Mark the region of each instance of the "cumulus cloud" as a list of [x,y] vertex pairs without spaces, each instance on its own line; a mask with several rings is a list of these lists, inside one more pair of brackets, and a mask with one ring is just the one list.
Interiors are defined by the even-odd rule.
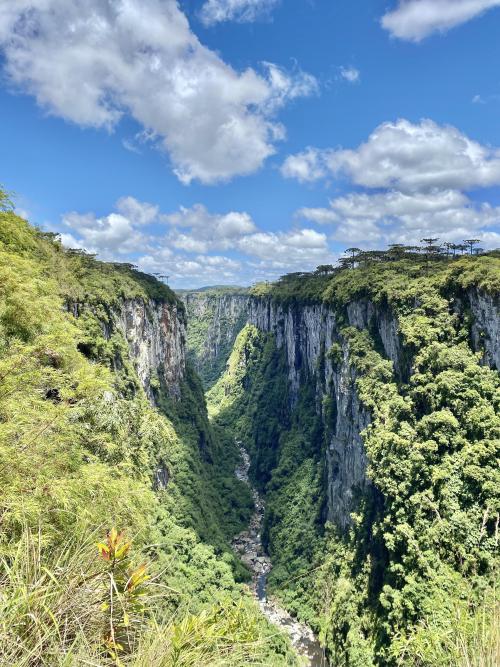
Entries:
[[[164,216],[164,220],[175,228],[169,237],[175,247],[190,251],[205,252],[211,249],[225,249],[233,247],[239,238],[257,231],[257,227],[248,213],[231,211],[225,214],[210,214],[202,204],[197,204],[190,208],[181,207],[177,212]],[[186,229],[187,233],[178,231],[178,229]]]
[[353,67],[344,67],[344,66],[340,68],[340,76],[345,80],[351,83],[357,83],[360,79],[360,72],[357,68]]
[[266,66],[261,74],[250,68],[238,73],[214,52],[203,46],[190,29],[188,22],[175,0],[88,0],[84,3],[73,0],[17,0],[0,11],[0,48],[3,52],[5,72],[11,84],[36,97],[37,102],[51,113],[80,125],[113,129],[124,114],[130,114],[144,129],[143,139],[153,140],[168,152],[176,175],[186,185],[195,179],[205,183],[213,183],[256,171],[275,150],[274,143],[284,137],[284,128],[274,120],[274,113],[290,99],[313,92],[313,77],[299,71],[289,74],[274,66]]
[[202,20],[205,25],[211,26],[221,22],[229,21],[233,21],[241,23],[252,22],[260,18],[267,17],[274,8],[279,4],[279,0],[207,0],[202,7],[200,14]]
[[142,270],[167,274],[176,282],[180,281],[188,285],[215,282],[250,282],[258,276],[272,278],[281,273],[292,270],[307,270],[332,259],[326,234],[312,229],[293,229],[268,233],[260,229],[247,212],[211,213],[201,204],[164,214],[157,206],[126,196],[116,203],[115,210],[107,215],[99,217],[92,213],[71,212],[63,216],[61,239],[66,247],[81,248],[97,254],[103,259],[135,262]]
[[332,199],[328,208],[303,208],[296,212],[298,217],[324,225],[332,225],[332,239],[347,243],[355,243],[363,247],[371,247],[396,242],[415,244],[422,238],[429,234],[451,241],[459,241],[471,233],[480,234],[483,239],[488,236],[491,242],[499,236],[490,229],[500,224],[500,208],[484,203],[480,204],[473,203],[466,195],[457,191],[438,191],[431,193],[403,193],[395,191],[374,194],[355,193]]
[[312,147],[308,147],[304,151],[287,157],[281,167],[281,172],[284,177],[298,180],[300,182],[313,182],[325,178],[328,174],[327,156],[334,152],[329,150],[323,150]]
[[500,0],[400,0],[397,8],[385,14],[382,19],[382,26],[394,36],[401,39],[418,42],[435,32],[444,32],[468,21],[494,7],[500,6]]
[[388,122],[381,125],[372,133],[366,142],[353,150],[343,150],[307,148],[304,152],[287,157],[280,171],[284,176],[302,181],[318,180],[327,176],[347,176],[354,184],[370,188],[393,188],[403,191],[416,191],[438,189],[468,189],[500,184],[500,150],[484,146],[472,140],[452,126],[441,126],[430,120],[424,120],[417,124],[402,119],[395,122]]
[[277,262],[279,266],[296,266],[299,262],[304,266],[318,263],[327,256],[331,254],[328,247],[326,234],[310,229],[298,229],[285,232],[259,232],[241,239],[238,245],[239,249],[247,254],[269,262],[274,266]]
[[297,155],[289,156],[281,168],[283,174],[303,182],[335,177],[342,177],[357,187],[357,191],[330,200],[328,207],[303,208],[297,211],[296,218],[322,225],[331,225],[333,240],[363,247],[382,246],[391,242],[416,243],[428,234],[453,241],[459,240],[472,233],[482,237],[487,248],[497,244],[499,239],[497,231],[500,223],[500,209],[487,203],[476,203],[467,196],[466,192],[500,184],[500,150],[477,143],[452,127],[438,125],[428,119],[416,125],[404,120],[393,123],[385,123],[377,128],[363,144],[353,150],[309,148]]

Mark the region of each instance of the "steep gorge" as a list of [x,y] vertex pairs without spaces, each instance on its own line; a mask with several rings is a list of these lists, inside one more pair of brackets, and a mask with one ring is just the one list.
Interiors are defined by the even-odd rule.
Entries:
[[38,231],[8,209],[0,212],[0,483],[2,487],[0,545],[0,664],[21,666],[94,664],[103,665],[159,665],[246,664],[293,665],[297,661],[288,641],[264,620],[243,582],[249,575],[230,548],[231,538],[246,526],[252,511],[251,493],[234,475],[239,453],[208,421],[201,383],[185,355],[185,308],[170,289],[130,266],[100,262],[81,251],[66,251],[55,236]]
[[[219,288],[178,298],[168,287],[128,265],[102,263],[81,251],[65,251],[56,237],[36,230],[8,210],[0,212],[0,482],[1,486],[0,661],[4,665],[77,664],[90,658],[98,665],[297,665],[289,640],[265,620],[248,590],[249,573],[231,548],[235,536],[246,530],[253,511],[251,492],[241,475],[240,443],[250,455],[248,476],[266,507],[257,539],[272,561],[266,591],[302,623],[314,629],[335,667],[418,665],[495,665],[498,652],[496,581],[498,568],[500,402],[499,333],[500,260],[494,255],[435,262],[400,260],[333,272],[285,276],[275,284],[244,290]],[[125,578],[110,589],[116,563],[102,557],[113,540],[133,539],[119,546]],[[204,377],[207,405],[192,361]],[[128,589],[131,581],[137,582],[141,604]]]
[[[497,611],[492,588],[498,571],[498,485],[499,407],[498,344],[500,328],[498,259],[488,258],[435,266],[431,277],[426,267],[372,267],[326,278],[316,276],[286,277],[277,285],[257,288],[248,296],[247,325],[237,340],[224,374],[207,395],[214,421],[243,441],[251,455],[251,479],[267,497],[263,539],[273,562],[269,587],[292,612],[315,627],[337,665],[404,664],[446,664],[460,664],[460,642],[468,642],[463,613],[473,627],[477,610],[493,620]],[[486,592],[487,611],[481,610],[481,591]]]

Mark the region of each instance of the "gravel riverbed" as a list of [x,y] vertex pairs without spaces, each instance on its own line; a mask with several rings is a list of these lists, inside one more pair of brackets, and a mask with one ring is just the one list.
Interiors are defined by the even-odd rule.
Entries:
[[[261,539],[261,532],[265,509],[264,502],[255,488],[251,487],[255,508],[248,528],[237,536],[233,541],[233,547],[239,554],[242,560],[252,572],[252,591],[258,600],[261,610],[271,623],[287,632],[295,649],[301,658],[304,667],[328,667],[324,652],[312,630],[306,625],[296,620],[272,598],[267,597],[267,578],[272,568],[271,560],[264,552]],[[246,450],[240,445],[242,461],[235,471],[236,477],[250,486],[249,475],[250,459]]]

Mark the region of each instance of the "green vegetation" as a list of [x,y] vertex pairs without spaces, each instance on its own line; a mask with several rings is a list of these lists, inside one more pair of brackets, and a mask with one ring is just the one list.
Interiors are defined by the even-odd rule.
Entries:
[[[246,302],[248,295],[248,290],[243,287],[205,287],[197,291],[179,290],[178,293],[186,305],[188,323],[187,336],[188,357],[202,381],[204,386],[207,390],[214,385],[223,372],[234,344],[236,337],[247,321]],[[230,308],[225,307],[229,300],[233,301],[234,307]],[[241,302],[237,297],[242,297]]]
[[[266,496],[265,537],[274,565],[269,584],[288,608],[316,628],[337,666],[402,665],[421,666],[492,667],[500,661],[499,605],[497,596],[500,487],[498,460],[500,441],[500,375],[479,363],[481,355],[470,350],[470,317],[466,308],[456,308],[457,303],[466,304],[465,291],[472,286],[497,295],[500,291],[500,259],[493,254],[449,259],[417,256],[365,263],[357,268],[286,276],[275,285],[258,285],[253,294],[278,301],[287,308],[299,308],[306,302],[321,302],[334,308],[338,324],[337,340],[321,359],[316,378],[303,379],[297,402],[291,407],[287,397],[286,365],[270,336],[248,327],[241,332],[224,376],[208,394],[209,409],[217,422],[244,441],[252,456],[251,474]],[[343,362],[344,354],[357,379],[353,388],[373,417],[362,438],[369,457],[368,477],[373,484],[359,498],[349,531],[325,523],[326,483],[324,461],[334,419],[331,389],[322,384],[325,356],[337,367]],[[380,340],[372,329],[360,331],[348,325],[347,306],[358,299],[369,299],[380,311],[396,318],[409,375],[384,357]],[[318,387],[324,395],[320,412],[317,406]]]
[[[90,664],[159,665],[288,665],[295,664],[287,643],[262,617],[241,581],[247,575],[230,550],[228,540],[247,523],[252,503],[247,487],[233,478],[238,454],[231,442],[219,441],[208,423],[201,385],[191,369],[185,374],[180,401],[170,397],[160,381],[155,386],[156,409],[147,399],[136,374],[124,337],[112,327],[113,313],[126,298],[161,301],[183,314],[182,305],[167,287],[127,266],[102,263],[80,251],[65,251],[54,235],[40,232],[13,214],[3,192],[0,198],[0,406],[0,663],[7,666],[70,665]],[[126,531],[127,552],[117,558],[113,575],[117,608],[110,612],[109,565],[95,547],[113,526]],[[141,600],[132,597],[133,574]]]
[[[242,440],[251,455],[250,476],[267,500],[263,539],[274,562],[268,585],[284,604],[318,631],[336,667],[492,667],[500,662],[498,581],[500,374],[480,364],[482,354],[471,351],[466,291],[472,287],[497,296],[500,292],[500,258],[496,252],[477,256],[440,251],[430,238],[423,252],[399,248],[369,256],[351,248],[343,270],[323,265],[316,273],[287,275],[274,285],[257,285],[250,293],[296,310],[308,303],[323,303],[335,311],[333,346],[321,351],[316,374],[302,377],[298,395],[291,401],[287,362],[272,336],[244,323],[247,316],[218,321],[227,335],[219,340],[216,361],[203,366],[210,420],[200,379],[188,363],[179,398],[172,397],[160,373],[151,383],[155,405],[148,400],[135,370],[128,343],[114,323],[125,298],[165,304],[184,319],[185,307],[168,287],[126,265],[102,263],[82,251],[64,251],[55,235],[41,232],[13,214],[7,194],[0,191],[0,658],[5,666],[72,665],[290,666],[297,663],[287,641],[264,620],[244,583],[249,574],[230,549],[231,538],[248,523],[253,504],[248,488],[233,476],[238,457],[235,440]],[[369,484],[358,492],[348,530],[327,523],[326,451],[334,434],[336,401],[324,372],[327,362],[344,377],[343,391],[355,392],[372,419],[362,436],[369,461]],[[368,299],[380,314],[396,320],[403,352],[400,369],[387,359],[375,323],[361,331],[349,325],[348,305]],[[238,289],[204,291],[204,310],[188,331],[194,361],[204,365],[215,316],[215,300],[225,295],[240,296]]]

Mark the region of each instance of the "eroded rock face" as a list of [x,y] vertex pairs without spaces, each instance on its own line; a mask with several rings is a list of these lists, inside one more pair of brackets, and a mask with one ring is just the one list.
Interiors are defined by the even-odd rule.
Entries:
[[[349,362],[349,350],[347,341],[342,337],[336,315],[332,309],[321,304],[308,304],[286,307],[269,299],[253,299],[250,306],[249,319],[257,328],[274,334],[278,348],[283,348],[287,360],[289,385],[292,404],[296,402],[301,383],[314,381],[316,389],[316,409],[323,419],[326,432],[330,434],[325,463],[327,472],[327,519],[344,529],[351,523],[350,514],[355,508],[361,494],[365,492],[369,483],[366,474],[368,462],[361,434],[370,422],[370,413],[360,401],[356,390],[357,371]],[[393,362],[396,374],[401,377],[409,371],[404,366],[404,358],[396,320],[390,311],[379,308],[367,300],[359,300],[347,305],[347,324],[360,329],[369,329],[379,340],[385,356]],[[340,352],[333,357],[327,353],[335,343]],[[327,412],[323,406],[325,397],[331,401],[331,408]]]
[[[127,342],[130,359],[133,364],[140,382],[151,402],[155,403],[154,386],[161,386],[174,398],[179,398],[181,393],[181,383],[184,377],[186,368],[186,325],[184,312],[174,304],[162,301],[137,299],[124,299],[119,306],[107,312],[107,319],[99,319],[104,338],[109,340],[115,331],[119,332]],[[84,303],[72,303],[67,305],[68,311],[78,318],[87,308],[96,314],[96,309]]]
[[198,292],[194,291],[180,294],[179,298],[184,302],[188,316],[189,329],[188,334],[189,348],[189,355],[197,371],[207,387],[216,381],[223,370],[238,334],[247,322],[248,314],[249,296],[245,294],[202,291]]
[[185,350],[186,330],[184,318],[175,305],[166,302],[146,301],[142,299],[123,300],[123,306],[113,314],[114,325],[122,334],[127,342],[131,358],[140,381],[149,398],[154,402],[154,393],[152,387],[159,379],[172,397],[180,398],[180,386],[185,373]]
[[485,364],[500,371],[500,297],[474,288],[467,291],[467,302],[472,316],[471,337],[474,350],[483,352],[483,360]]

